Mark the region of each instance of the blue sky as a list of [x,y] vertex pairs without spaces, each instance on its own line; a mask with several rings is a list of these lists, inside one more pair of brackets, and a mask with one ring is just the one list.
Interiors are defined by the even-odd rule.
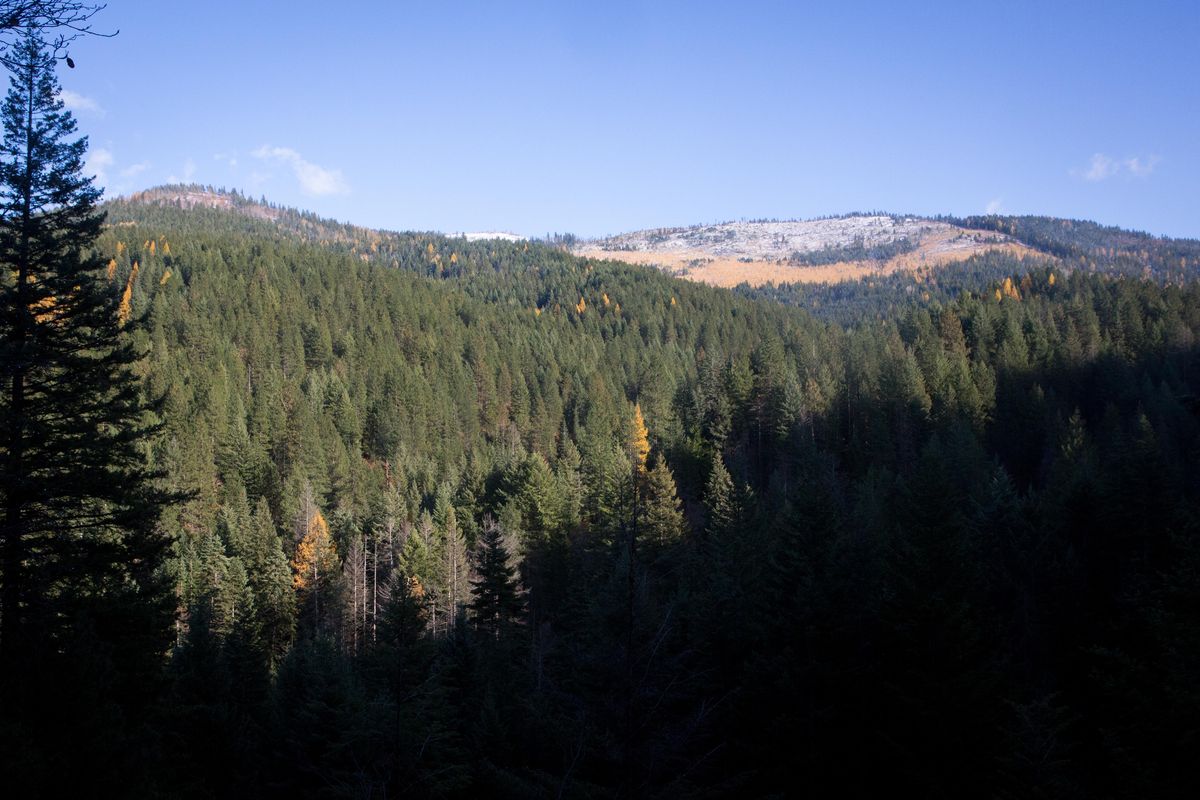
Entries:
[[77,42],[71,51],[78,68],[60,72],[66,98],[91,142],[91,166],[112,195],[180,179],[222,186],[358,224],[396,229],[507,230],[528,235],[564,230],[587,236],[640,228],[756,217],[796,218],[871,209],[919,213],[1042,213],[1083,218],[1170,235],[1200,237],[1200,1],[1177,2],[800,2],[369,2],[110,0],[96,28],[121,31],[117,37]]

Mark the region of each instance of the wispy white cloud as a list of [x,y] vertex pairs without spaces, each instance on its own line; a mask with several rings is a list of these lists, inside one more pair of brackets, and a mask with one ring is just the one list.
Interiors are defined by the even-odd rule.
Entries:
[[1085,180],[1096,182],[1104,180],[1116,174],[1119,168],[1118,163],[1110,157],[1101,153],[1095,153],[1092,157],[1088,168],[1082,172],[1082,176]]
[[997,197],[988,202],[986,206],[986,214],[992,215],[1001,213],[1003,210],[1003,198]]
[[1146,177],[1154,171],[1161,158],[1156,155],[1151,155],[1145,158],[1136,156],[1125,160],[1124,164],[1127,170],[1133,175],[1137,177]]
[[68,110],[75,112],[85,111],[100,114],[104,114],[104,110],[96,100],[68,89],[61,89],[58,96]]
[[101,185],[106,185],[108,178],[108,170],[115,164],[115,159],[111,151],[103,147],[90,150],[86,158],[86,170],[95,176],[96,182]]
[[1123,159],[1118,159],[1103,153],[1094,153],[1087,168],[1072,170],[1072,174],[1091,182],[1100,182],[1121,174],[1125,174],[1138,178],[1148,177],[1155,169],[1161,159],[1158,155],[1134,156]]
[[305,193],[316,196],[335,194],[348,194],[349,187],[340,170],[324,168],[306,160],[294,149],[282,147],[272,147],[263,145],[251,154],[258,159],[279,161],[287,165],[292,171]]
[[119,172],[120,177],[125,178],[132,178],[148,170],[152,165],[147,161],[143,161],[124,168]]
[[213,159],[217,161],[225,163],[229,168],[237,168],[238,164],[236,153],[222,153],[224,152],[214,154]]

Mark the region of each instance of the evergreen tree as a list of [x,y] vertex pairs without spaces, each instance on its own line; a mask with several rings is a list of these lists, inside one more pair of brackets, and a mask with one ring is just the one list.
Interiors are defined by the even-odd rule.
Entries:
[[518,594],[514,568],[509,563],[509,556],[503,542],[503,533],[499,525],[489,520],[482,528],[478,548],[476,569],[478,577],[472,581],[472,608],[478,628],[497,638],[502,629],[516,619],[521,612],[522,604]]
[[[170,499],[156,488],[143,446],[151,434],[138,381],[131,367],[140,358],[118,318],[118,299],[102,279],[104,263],[91,252],[104,218],[95,208],[100,192],[82,172],[87,138],[74,138],[75,122],[60,100],[54,55],[32,34],[8,51],[11,85],[1,110],[5,134],[0,153],[0,501],[3,505],[0,554],[0,677],[6,713],[19,719],[27,701],[36,704],[39,725],[74,729],[71,717],[116,702],[132,712],[157,679],[170,636],[172,597],[161,565],[167,542],[155,526],[161,506]],[[94,663],[86,667],[64,656],[85,641]],[[56,752],[71,753],[77,771],[87,759],[60,739]],[[67,677],[79,668],[93,670],[87,681]],[[48,691],[52,682],[73,687],[71,692]],[[46,693],[33,689],[33,680],[47,681]],[[115,760],[104,768],[121,769]]]
[[660,455],[653,466],[647,473],[645,483],[644,517],[642,534],[647,541],[660,548],[679,542],[683,536],[686,525],[680,505],[674,478],[664,458]]
[[260,498],[249,521],[247,532],[241,539],[244,550],[238,554],[246,565],[253,594],[258,638],[269,665],[277,665],[284,655],[293,638],[295,630],[296,596],[293,586],[293,579],[288,559],[283,551],[282,542],[276,530],[265,498]]
[[706,532],[711,536],[720,537],[732,532],[738,513],[735,503],[733,482],[720,453],[716,452],[713,456],[704,496],[704,502],[707,513]]
[[311,486],[305,485],[296,522],[296,547],[291,562],[293,577],[293,584],[299,595],[299,606],[307,614],[315,630],[324,629],[326,618],[334,607],[332,595],[336,587],[337,572],[339,564],[336,550],[327,521],[314,500]]

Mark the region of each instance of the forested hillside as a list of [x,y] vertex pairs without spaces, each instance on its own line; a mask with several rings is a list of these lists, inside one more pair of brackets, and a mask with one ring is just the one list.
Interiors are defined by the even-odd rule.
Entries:
[[167,490],[185,496],[161,521],[174,543],[168,570],[178,598],[173,646],[161,682],[144,686],[155,709],[135,731],[110,714],[65,736],[63,752],[40,753],[35,786],[77,763],[132,790],[180,796],[777,796],[897,790],[936,796],[1190,796],[1197,787],[1188,759],[1197,733],[1198,482],[1200,288],[1069,272],[1045,262],[980,262],[981,287],[935,291],[915,304],[881,303],[849,325],[621,264],[576,258],[549,246],[343,229],[340,238],[226,210],[128,202],[111,203],[97,248],[122,319],[145,356],[139,370],[163,427],[149,455]]
[[[1194,235],[1197,21],[1179,2],[1087,10],[949,4],[918,14],[902,3],[860,8],[690,3],[478,4],[375,4],[314,15],[300,4],[145,3],[121,20],[92,0],[0,0],[0,405],[0,798],[581,800],[842,798],[1193,800],[1200,788],[1200,243],[1060,217],[990,213],[1028,205]],[[922,208],[987,207],[987,215],[934,217],[878,211],[817,216],[866,201]]]
[[1004,216],[990,215],[948,220],[968,228],[1004,233],[1032,247],[1061,259],[1070,267],[1093,271],[1148,277],[1163,281],[1180,281],[1194,279],[1200,271],[1200,240],[1166,238],[1087,221],[1039,216]]

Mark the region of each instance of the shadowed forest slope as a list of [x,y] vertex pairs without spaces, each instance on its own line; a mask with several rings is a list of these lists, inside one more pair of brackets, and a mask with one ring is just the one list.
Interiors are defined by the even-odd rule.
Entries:
[[[507,797],[757,796],[902,787],[930,795],[1189,796],[1196,787],[1187,757],[1196,733],[1198,511],[1200,288],[1066,271],[1050,262],[1007,261],[973,289],[932,295],[918,303],[879,307],[848,325],[618,263],[579,258],[540,243],[454,240],[428,234],[302,233],[234,210],[116,202],[98,246],[145,357],[141,371],[165,429],[150,454],[170,489],[191,495],[162,521],[173,538],[179,624],[149,734],[107,726],[145,751],[138,784],[176,795],[283,794],[453,796],[479,790]],[[83,732],[76,750],[43,756],[46,784],[69,757],[109,770]]]

